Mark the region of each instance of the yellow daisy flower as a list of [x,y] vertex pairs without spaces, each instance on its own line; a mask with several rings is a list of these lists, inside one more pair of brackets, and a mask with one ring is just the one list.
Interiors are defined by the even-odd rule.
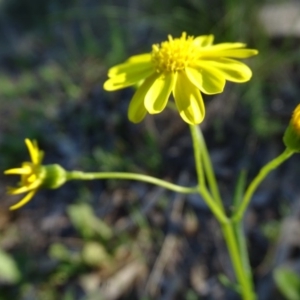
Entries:
[[45,172],[41,164],[43,157],[43,152],[39,150],[38,146],[36,141],[31,141],[28,139],[24,139],[29,152],[31,158],[31,162],[24,162],[20,168],[16,168],[10,169],[5,171],[4,174],[8,174],[19,175],[21,176],[21,180],[19,183],[19,187],[15,188],[9,188],[8,193],[12,195],[26,193],[28,194],[23,198],[16,204],[10,207],[11,210],[17,209],[29,202],[36,193],[41,186],[44,180],[44,174]]
[[165,108],[171,93],[173,94],[177,108],[183,120],[190,124],[197,124],[201,123],[205,115],[205,108],[202,97],[200,92],[207,94],[214,94],[221,93],[224,88],[226,80],[239,83],[250,80],[252,73],[249,67],[243,63],[231,58],[246,58],[257,54],[259,51],[252,49],[247,49],[245,44],[241,43],[224,43],[213,45],[214,35],[207,35],[195,37],[188,36],[184,31],[180,38],[173,38],[170,34],[167,41],[153,45],[151,53],[132,56],[126,61],[109,69],[108,74],[109,79],[104,84],[104,89],[108,91],[116,90],[141,83],[134,95],[130,103],[128,111],[128,117],[132,122],[137,123],[143,120],[147,112],[151,114],[159,113]]

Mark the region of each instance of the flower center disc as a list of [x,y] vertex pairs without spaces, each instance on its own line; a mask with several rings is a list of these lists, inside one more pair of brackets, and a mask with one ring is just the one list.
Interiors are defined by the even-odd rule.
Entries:
[[155,69],[158,73],[171,72],[176,72],[184,70],[188,66],[197,60],[197,56],[198,50],[195,44],[193,43],[194,39],[191,35],[187,37],[185,31],[180,38],[173,38],[170,34],[168,37],[168,41],[162,42],[160,45],[155,43],[152,47],[152,62],[154,63]]

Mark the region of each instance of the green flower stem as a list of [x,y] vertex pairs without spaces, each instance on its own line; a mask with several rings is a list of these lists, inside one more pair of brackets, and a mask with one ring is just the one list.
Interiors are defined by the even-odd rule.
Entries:
[[241,220],[242,219],[245,212],[254,193],[259,185],[270,172],[275,169],[287,159],[294,153],[294,151],[287,148],[284,151],[284,152],[264,166],[248,187],[245,193],[242,201],[236,212],[233,215],[231,219],[233,222],[237,222]]
[[254,290],[253,283],[253,279],[252,272],[250,264],[248,251],[247,246],[247,244],[242,221],[238,222],[233,222],[233,226],[237,241],[241,258],[241,260],[244,272],[246,273],[248,278],[251,290]]
[[199,193],[203,198],[208,206],[209,207],[216,218],[221,224],[225,224],[229,222],[230,221],[228,217],[225,215],[224,211],[220,208],[212,197],[209,192],[205,186],[200,186],[199,189]]
[[[238,222],[233,222],[233,226],[237,241],[240,255],[243,266],[243,268],[248,277],[249,281],[251,285],[251,289],[254,290],[252,272],[249,260],[249,256],[247,246],[243,223],[242,220]],[[245,188],[246,182],[246,172],[242,171],[239,176],[236,186],[234,196],[233,203],[233,207],[238,207],[242,200]]]
[[151,176],[133,173],[119,172],[103,172],[87,173],[79,171],[71,171],[67,173],[67,180],[84,180],[107,179],[123,179],[140,181],[150,183],[167,189],[172,191],[181,193],[185,194],[198,193],[198,187],[185,187],[174,184]]
[[221,224],[223,235],[225,239],[229,253],[233,266],[236,276],[241,288],[241,295],[244,300],[255,300],[256,298],[251,279],[248,275],[243,267],[242,257],[238,247],[238,243],[237,238],[234,231],[234,225],[232,222],[229,222]]
[[196,165],[196,169],[198,181],[198,185],[201,187],[205,185],[204,177],[204,173],[203,166],[201,160],[201,145],[200,140],[201,140],[199,127],[196,125],[189,125],[190,129],[192,138],[194,153],[195,161]]
[[[209,178],[214,177],[212,167],[211,169],[211,164],[204,162],[203,164],[201,158],[202,158],[203,150],[206,150],[206,153],[204,155],[205,159],[210,162],[209,155],[208,155],[204,140],[200,130],[199,126],[195,125],[190,125],[190,128],[192,139],[193,144],[195,161],[196,165],[196,169],[198,181],[199,192],[213,213],[220,223],[224,223],[228,222],[228,219],[224,212],[222,204],[219,205],[215,200],[210,194],[206,187],[205,182],[204,172],[203,166],[210,166],[210,169],[205,171],[208,171],[210,174]],[[215,181],[215,187],[217,186]]]
[[221,209],[224,211],[224,209],[222,201],[216,179],[213,169],[209,153],[201,130],[199,126],[197,126],[198,135],[199,139],[199,144],[200,144],[203,161],[205,173],[206,174],[210,190],[214,199],[215,199]]
[[[226,215],[220,194],[210,158],[201,130],[198,126],[190,126],[193,143],[197,174],[198,178],[199,192],[201,196],[202,196],[216,218],[220,222],[224,238],[226,242],[231,260],[233,265],[237,280],[239,282],[241,289],[241,294],[244,300],[255,300],[256,298],[253,287],[252,280],[247,269],[244,269],[243,265],[243,257],[240,251],[238,236],[235,231],[236,231],[238,224],[234,224]],[[207,179],[210,190],[210,192],[206,189],[204,173]]]

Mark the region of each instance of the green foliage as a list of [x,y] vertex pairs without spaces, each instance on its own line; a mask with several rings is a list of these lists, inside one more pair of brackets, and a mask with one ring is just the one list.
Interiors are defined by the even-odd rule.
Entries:
[[112,258],[108,253],[104,246],[102,244],[95,242],[86,242],[82,250],[82,259],[85,264],[89,266],[99,266],[108,265],[112,263]]
[[220,274],[219,273],[218,278],[222,285],[229,289],[230,289],[234,291],[238,294],[242,293],[241,292],[241,289],[239,285],[233,282],[224,274]]
[[21,278],[21,274],[19,269],[13,257],[0,249],[0,280],[5,282],[12,283],[17,283]]
[[108,226],[100,219],[96,217],[92,208],[87,204],[81,203],[79,204],[70,205],[68,209],[68,214],[70,218],[72,223],[75,227],[85,239],[99,238],[104,241],[109,240],[112,236],[112,231],[109,226]]
[[66,246],[60,243],[55,243],[53,244],[52,244],[49,250],[49,253],[50,257],[61,261],[65,261],[74,262],[79,260],[78,257],[79,256],[74,255],[70,252]]
[[84,264],[81,259],[80,250],[73,250],[69,249],[64,245],[60,243],[54,243],[49,249],[49,254],[50,258],[57,260],[58,264],[55,269],[52,273],[49,278],[49,283],[54,286],[66,284],[70,279],[72,277],[82,273],[86,269]]
[[93,163],[95,163],[99,166],[100,170],[104,172],[107,171],[113,171],[126,170],[129,166],[129,161],[125,158],[120,155],[116,150],[107,151],[101,147],[95,147],[93,154],[94,159]]
[[145,133],[144,147],[143,151],[139,151],[137,154],[137,158],[141,161],[145,163],[146,167],[153,172],[158,172],[160,168],[162,165],[162,159],[161,152],[159,148],[158,139],[150,132]]
[[199,298],[197,294],[197,293],[190,289],[191,290],[188,290],[185,296],[185,299],[188,300],[198,300]]
[[280,233],[282,222],[274,220],[270,220],[272,221],[269,221],[264,224],[262,224],[261,229],[264,235],[272,242],[276,242],[278,239]]
[[285,267],[279,267],[281,268],[277,268],[274,272],[274,279],[276,283],[277,286],[281,292],[286,298],[284,299],[291,300],[298,300],[300,297],[300,275],[291,270]]

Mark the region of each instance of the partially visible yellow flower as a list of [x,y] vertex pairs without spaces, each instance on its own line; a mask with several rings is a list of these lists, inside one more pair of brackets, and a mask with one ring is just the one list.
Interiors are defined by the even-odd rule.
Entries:
[[16,168],[10,169],[5,171],[4,174],[9,175],[20,175],[21,179],[19,183],[17,188],[9,188],[8,193],[12,195],[27,193],[27,195],[21,199],[18,203],[10,207],[11,210],[17,209],[29,202],[41,187],[52,188],[56,188],[62,185],[66,180],[66,174],[65,170],[58,165],[47,165],[45,166],[41,165],[44,154],[43,151],[39,150],[38,146],[36,141],[31,141],[28,139],[24,139],[29,152],[31,160],[31,162],[24,162],[20,168]]
[[294,110],[289,124],[285,132],[283,139],[285,146],[290,149],[296,152],[300,152],[300,103]]
[[294,109],[291,120],[291,124],[296,132],[297,132],[300,137],[300,104]]
[[224,43],[213,45],[214,35],[198,36],[199,37],[188,36],[184,31],[180,38],[173,38],[170,34],[167,41],[153,45],[151,53],[132,56],[126,61],[109,69],[108,74],[109,79],[104,84],[104,89],[108,91],[116,90],[141,83],[134,95],[129,105],[128,116],[132,122],[137,123],[143,120],[147,113],[154,114],[160,113],[166,106],[171,93],[173,94],[177,108],[183,120],[190,124],[197,124],[201,123],[205,115],[205,108],[200,91],[206,94],[214,94],[221,93],[224,88],[226,80],[240,83],[250,80],[252,73],[249,67],[243,63],[231,58],[246,58],[257,54],[259,51],[252,49],[247,49],[245,44],[241,43]]

